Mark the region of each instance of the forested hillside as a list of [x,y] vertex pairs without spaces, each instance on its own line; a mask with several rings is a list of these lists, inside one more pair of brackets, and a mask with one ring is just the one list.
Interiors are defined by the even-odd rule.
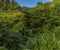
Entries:
[[45,2],[47,3],[38,2],[36,6],[32,8],[24,7],[22,7],[19,5],[18,4],[15,0],[0,0],[0,50],[60,50],[60,3],[59,3],[60,1],[58,0],[58,3],[57,0],[53,0],[53,2]]

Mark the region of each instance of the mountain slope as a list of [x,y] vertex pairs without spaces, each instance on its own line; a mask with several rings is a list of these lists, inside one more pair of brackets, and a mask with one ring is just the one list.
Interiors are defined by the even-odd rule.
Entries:
[[14,10],[18,9],[16,10],[20,9],[20,5],[18,5],[18,3],[12,0],[13,1],[9,0],[0,0],[0,10]]

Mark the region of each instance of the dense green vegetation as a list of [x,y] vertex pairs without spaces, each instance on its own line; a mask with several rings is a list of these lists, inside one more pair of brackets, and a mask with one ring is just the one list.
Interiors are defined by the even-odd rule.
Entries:
[[47,2],[45,3],[39,2],[36,4],[38,5],[32,8],[22,7],[18,5],[15,1],[16,0],[11,1],[7,0],[0,0],[0,50],[60,50],[60,3],[55,0],[52,2]]

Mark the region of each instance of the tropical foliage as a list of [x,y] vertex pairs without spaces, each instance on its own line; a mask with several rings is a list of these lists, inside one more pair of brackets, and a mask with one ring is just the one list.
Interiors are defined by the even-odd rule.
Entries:
[[24,7],[19,6],[14,0],[14,2],[7,0],[9,1],[5,0],[0,0],[0,50],[60,50],[60,3],[56,2],[58,3],[54,3],[57,1],[42,3],[43,2],[39,2],[36,4],[38,5],[32,8]]

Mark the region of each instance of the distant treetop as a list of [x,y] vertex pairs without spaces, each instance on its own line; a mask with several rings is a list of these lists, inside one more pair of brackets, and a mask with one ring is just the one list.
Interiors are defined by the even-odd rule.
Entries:
[[53,2],[58,3],[60,3],[60,0],[53,0]]

